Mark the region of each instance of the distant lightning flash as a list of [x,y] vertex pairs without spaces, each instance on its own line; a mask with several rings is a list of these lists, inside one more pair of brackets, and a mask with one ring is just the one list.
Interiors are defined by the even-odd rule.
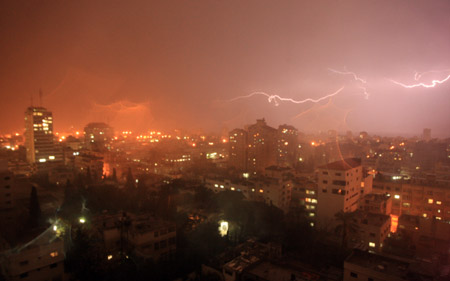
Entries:
[[317,99],[308,98],[303,100],[295,100],[291,98],[285,98],[278,95],[271,95],[264,92],[254,92],[248,95],[244,96],[240,96],[229,100],[229,102],[233,102],[237,100],[242,99],[250,98],[257,95],[261,95],[267,97],[269,103],[270,103],[274,102],[275,106],[279,106],[279,102],[281,101],[292,102],[290,103],[301,104],[309,102],[316,103],[317,103],[328,98],[330,98],[340,93],[344,88],[344,86],[342,86],[342,87],[333,93],[319,98]]
[[[345,70],[346,71],[340,71],[330,68],[328,68],[328,70],[334,73],[335,73],[343,75],[351,75],[355,81],[361,82],[362,84],[366,84],[367,82],[368,81],[358,76],[356,73]],[[362,89],[366,100],[367,99],[369,98],[369,93],[367,92],[367,88],[364,86],[359,86],[358,88]]]
[[430,73],[437,73],[450,72],[450,69],[446,69],[442,70],[432,70],[424,72],[415,72],[414,79],[414,80],[418,81],[422,76]]
[[[446,81],[450,80],[450,73],[447,77],[441,80],[432,80],[430,84],[423,83],[423,82],[415,84],[408,85],[391,79],[388,80],[392,82],[393,83],[399,85],[405,88],[413,88],[420,87],[429,88],[433,88],[438,85],[441,84],[445,83]],[[415,79],[417,76],[418,75],[415,75]]]
[[341,72],[343,71],[339,71],[331,68],[328,68],[329,71],[339,74],[344,75],[352,75],[355,81],[359,81],[363,83],[364,84],[368,83],[367,82],[365,79],[358,77],[356,73],[347,71]]

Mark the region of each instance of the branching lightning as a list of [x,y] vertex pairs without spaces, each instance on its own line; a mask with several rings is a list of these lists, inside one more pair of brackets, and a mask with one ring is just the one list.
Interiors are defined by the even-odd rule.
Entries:
[[301,104],[309,102],[316,103],[320,102],[321,101],[332,97],[340,93],[344,88],[344,86],[343,86],[333,93],[319,98],[317,99],[309,98],[302,100],[295,100],[291,98],[288,98],[282,97],[278,95],[271,95],[264,92],[254,92],[248,95],[244,96],[240,96],[229,100],[229,102],[233,102],[237,100],[242,99],[250,98],[257,95],[261,95],[267,97],[268,102],[271,103],[273,102],[275,106],[278,106],[282,100],[283,101],[290,102],[296,104]]
[[415,72],[414,76],[414,80],[416,81],[420,80],[422,76],[430,73],[437,73],[450,72],[450,69],[445,69],[443,70],[432,70],[424,72]]
[[347,71],[340,71],[330,68],[327,69],[330,71],[338,74],[345,75],[352,75],[355,81],[359,81],[364,84],[365,84],[368,82],[364,79],[359,77],[356,73]]
[[[356,73],[345,70],[346,71],[340,71],[330,68],[328,68],[328,70],[334,73],[344,75],[351,75],[355,81],[359,82],[362,84],[367,84],[367,80],[360,77],[356,74]],[[369,93],[367,92],[367,88],[364,86],[359,86],[358,88],[362,89],[366,100],[367,99],[369,98]]]
[[[415,84],[408,85],[391,79],[388,80],[392,82],[393,83],[399,85],[405,88],[413,88],[420,87],[429,88],[433,88],[438,85],[441,84],[445,83],[446,81],[450,80],[450,73],[447,77],[441,80],[432,80],[431,83],[427,84],[422,82]],[[415,80],[420,79],[421,74],[417,74],[416,72],[415,79],[417,79]]]

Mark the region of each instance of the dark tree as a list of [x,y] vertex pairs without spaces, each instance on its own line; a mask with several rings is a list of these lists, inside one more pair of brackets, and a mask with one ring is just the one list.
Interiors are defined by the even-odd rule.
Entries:
[[127,172],[126,179],[126,187],[129,188],[133,188],[135,187],[135,183],[132,173],[131,168],[129,167]]
[[116,170],[117,169],[113,168],[113,171],[111,179],[115,182],[117,182],[117,175]]
[[41,216],[41,211],[37,193],[36,186],[32,186],[30,197],[29,216],[29,220],[30,226],[35,227],[39,225],[39,221]]

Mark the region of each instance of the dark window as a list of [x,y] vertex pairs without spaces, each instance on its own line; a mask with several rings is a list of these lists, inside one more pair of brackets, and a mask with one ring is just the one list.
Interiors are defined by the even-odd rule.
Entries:
[[20,279],[22,279],[28,277],[28,272],[24,273],[20,275],[19,274]]
[[335,173],[335,176],[341,176],[343,174],[339,173]]
[[368,280],[369,281],[374,281],[374,279],[369,277]]
[[157,241],[154,245],[154,249],[157,250],[159,250],[159,244]]
[[329,172],[325,171],[321,174],[326,175],[328,175],[328,173]]
[[176,230],[174,226],[170,226],[172,227],[169,227],[168,231],[170,232],[174,232]]
[[176,240],[175,237],[171,237],[170,239],[169,237],[169,245],[171,245],[176,244]]
[[326,184],[329,182],[327,180],[323,180],[323,183]]
[[56,263],[54,263],[50,265],[50,268],[55,268],[59,265]]
[[345,186],[346,184],[346,182],[345,181],[333,180],[333,185]]
[[350,276],[354,278],[357,278],[358,276],[358,274],[353,272],[350,272]]
[[5,186],[6,189],[10,189],[10,186],[8,185]]
[[167,240],[164,240],[160,242],[160,248],[162,249],[166,247],[167,247]]
[[24,261],[21,261],[19,264],[22,266],[28,265],[29,261],[28,263],[28,260]]
[[322,189],[323,194],[324,193],[327,193],[327,189]]
[[159,235],[158,236],[158,231],[155,231],[154,233],[154,237],[158,237]]

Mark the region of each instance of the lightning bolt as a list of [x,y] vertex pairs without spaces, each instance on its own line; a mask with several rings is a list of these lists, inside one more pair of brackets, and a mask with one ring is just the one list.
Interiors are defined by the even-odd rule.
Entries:
[[415,72],[414,79],[414,80],[418,81],[422,76],[430,73],[438,73],[449,72],[450,70],[450,69],[445,69],[443,70],[434,70],[423,72]]
[[361,82],[361,83],[365,84],[368,82],[365,79],[358,77],[356,73],[348,71],[340,71],[330,68],[327,69],[330,71],[338,74],[345,75],[349,75],[353,76],[354,80],[357,81]]
[[[391,79],[387,79],[390,81],[395,84],[399,85],[405,88],[413,88],[420,87],[429,88],[433,88],[438,85],[444,83],[450,79],[450,73],[447,77],[441,80],[432,80],[430,84],[423,83],[423,82],[415,84],[408,85]],[[418,75],[415,75],[415,79],[417,76]],[[419,77],[420,79],[420,76]]]
[[[368,81],[358,76],[356,73],[345,70],[346,71],[340,71],[330,68],[328,68],[328,70],[334,73],[342,75],[351,75],[355,81],[359,82],[362,84],[366,84],[367,82]],[[366,100],[369,98],[369,94],[366,87],[364,86],[358,86],[358,88],[362,89]]]
[[257,95],[261,95],[267,97],[268,102],[271,103],[273,102],[275,106],[279,106],[280,101],[290,102],[296,104],[301,104],[309,102],[316,103],[329,98],[335,96],[341,92],[344,88],[344,86],[343,86],[333,93],[319,98],[317,99],[309,98],[301,100],[294,100],[296,99],[282,97],[278,95],[271,95],[264,92],[254,92],[250,94],[245,96],[240,96],[227,101],[229,102],[233,102],[237,100],[242,99],[250,98]]

